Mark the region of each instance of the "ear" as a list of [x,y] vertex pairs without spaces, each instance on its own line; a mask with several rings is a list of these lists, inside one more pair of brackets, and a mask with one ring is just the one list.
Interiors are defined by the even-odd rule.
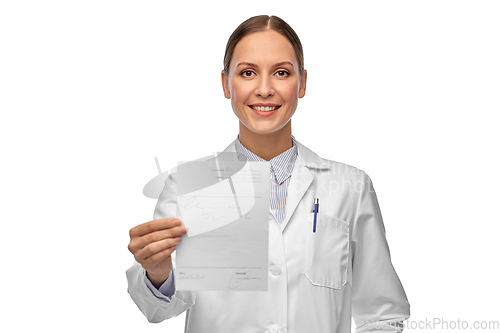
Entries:
[[304,97],[304,96],[306,93],[306,89],[307,75],[307,71],[304,69],[302,77],[300,79],[299,97],[300,98]]
[[307,72],[304,68],[303,73],[303,75],[300,82],[299,94],[299,98],[303,98],[305,94],[306,90]]
[[221,75],[222,86],[223,88],[224,94],[227,99],[230,99],[231,97],[230,91],[229,89],[228,78],[225,74],[225,72],[226,71],[222,70]]

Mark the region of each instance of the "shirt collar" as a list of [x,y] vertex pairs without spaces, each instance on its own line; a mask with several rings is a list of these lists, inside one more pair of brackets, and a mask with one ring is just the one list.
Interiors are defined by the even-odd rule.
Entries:
[[[269,161],[271,165],[271,172],[274,172],[276,179],[278,184],[281,184],[290,177],[293,170],[294,165],[298,155],[297,146],[296,140],[292,134],[293,147],[273,158]],[[235,147],[237,155],[239,160],[256,161],[267,161],[256,155],[243,146],[239,140],[239,134],[235,142]]]

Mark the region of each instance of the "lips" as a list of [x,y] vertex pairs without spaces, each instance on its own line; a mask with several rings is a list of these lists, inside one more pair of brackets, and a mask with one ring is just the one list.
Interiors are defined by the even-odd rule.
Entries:
[[277,104],[271,103],[255,103],[253,104],[249,104],[249,106],[264,106],[269,107],[282,106]]
[[[269,117],[277,113],[280,106],[274,109],[269,107],[265,107],[259,108],[260,110],[248,106],[250,110],[252,110],[253,113],[259,116],[265,117]],[[260,111],[263,110],[265,111]]]
[[254,110],[262,112],[267,112],[274,111],[280,108],[281,106],[281,105],[270,103],[258,103],[249,105],[248,106]]

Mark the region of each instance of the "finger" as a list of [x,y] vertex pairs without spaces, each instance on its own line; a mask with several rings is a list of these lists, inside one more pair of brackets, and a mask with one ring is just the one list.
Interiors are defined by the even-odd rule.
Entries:
[[142,263],[143,267],[153,267],[163,260],[164,260],[168,257],[176,250],[176,246],[172,246],[172,247],[167,248],[160,252],[148,258]]
[[181,225],[181,226],[168,229],[161,230],[153,232],[138,238],[135,240],[134,245],[137,249],[142,249],[148,245],[152,243],[160,241],[165,239],[178,237],[182,236],[187,233],[187,227]]
[[156,231],[141,237],[134,237],[130,242],[128,247],[129,251],[136,255],[136,252],[144,248],[150,244],[163,240],[177,237],[181,237],[187,233],[187,227],[183,225],[174,228]]
[[181,224],[180,220],[176,218],[169,218],[165,219],[159,219],[147,222],[139,225],[135,227],[130,230],[130,235],[131,239],[134,237],[139,237],[150,233],[159,230],[172,228]]
[[136,253],[135,258],[138,262],[142,263],[149,258],[162,251],[178,244],[183,240],[180,236],[175,238],[170,238],[149,244],[145,247]]

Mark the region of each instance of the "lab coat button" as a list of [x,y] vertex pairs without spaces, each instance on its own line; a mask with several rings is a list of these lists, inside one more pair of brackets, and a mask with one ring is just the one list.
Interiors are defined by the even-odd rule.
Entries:
[[272,274],[276,276],[280,275],[281,274],[281,270],[280,267],[276,266],[273,266],[271,269]]
[[270,180],[272,180],[273,179],[272,172],[270,175]]
[[280,332],[279,327],[278,325],[274,324],[270,326],[269,325],[268,332],[272,333],[276,333]]

